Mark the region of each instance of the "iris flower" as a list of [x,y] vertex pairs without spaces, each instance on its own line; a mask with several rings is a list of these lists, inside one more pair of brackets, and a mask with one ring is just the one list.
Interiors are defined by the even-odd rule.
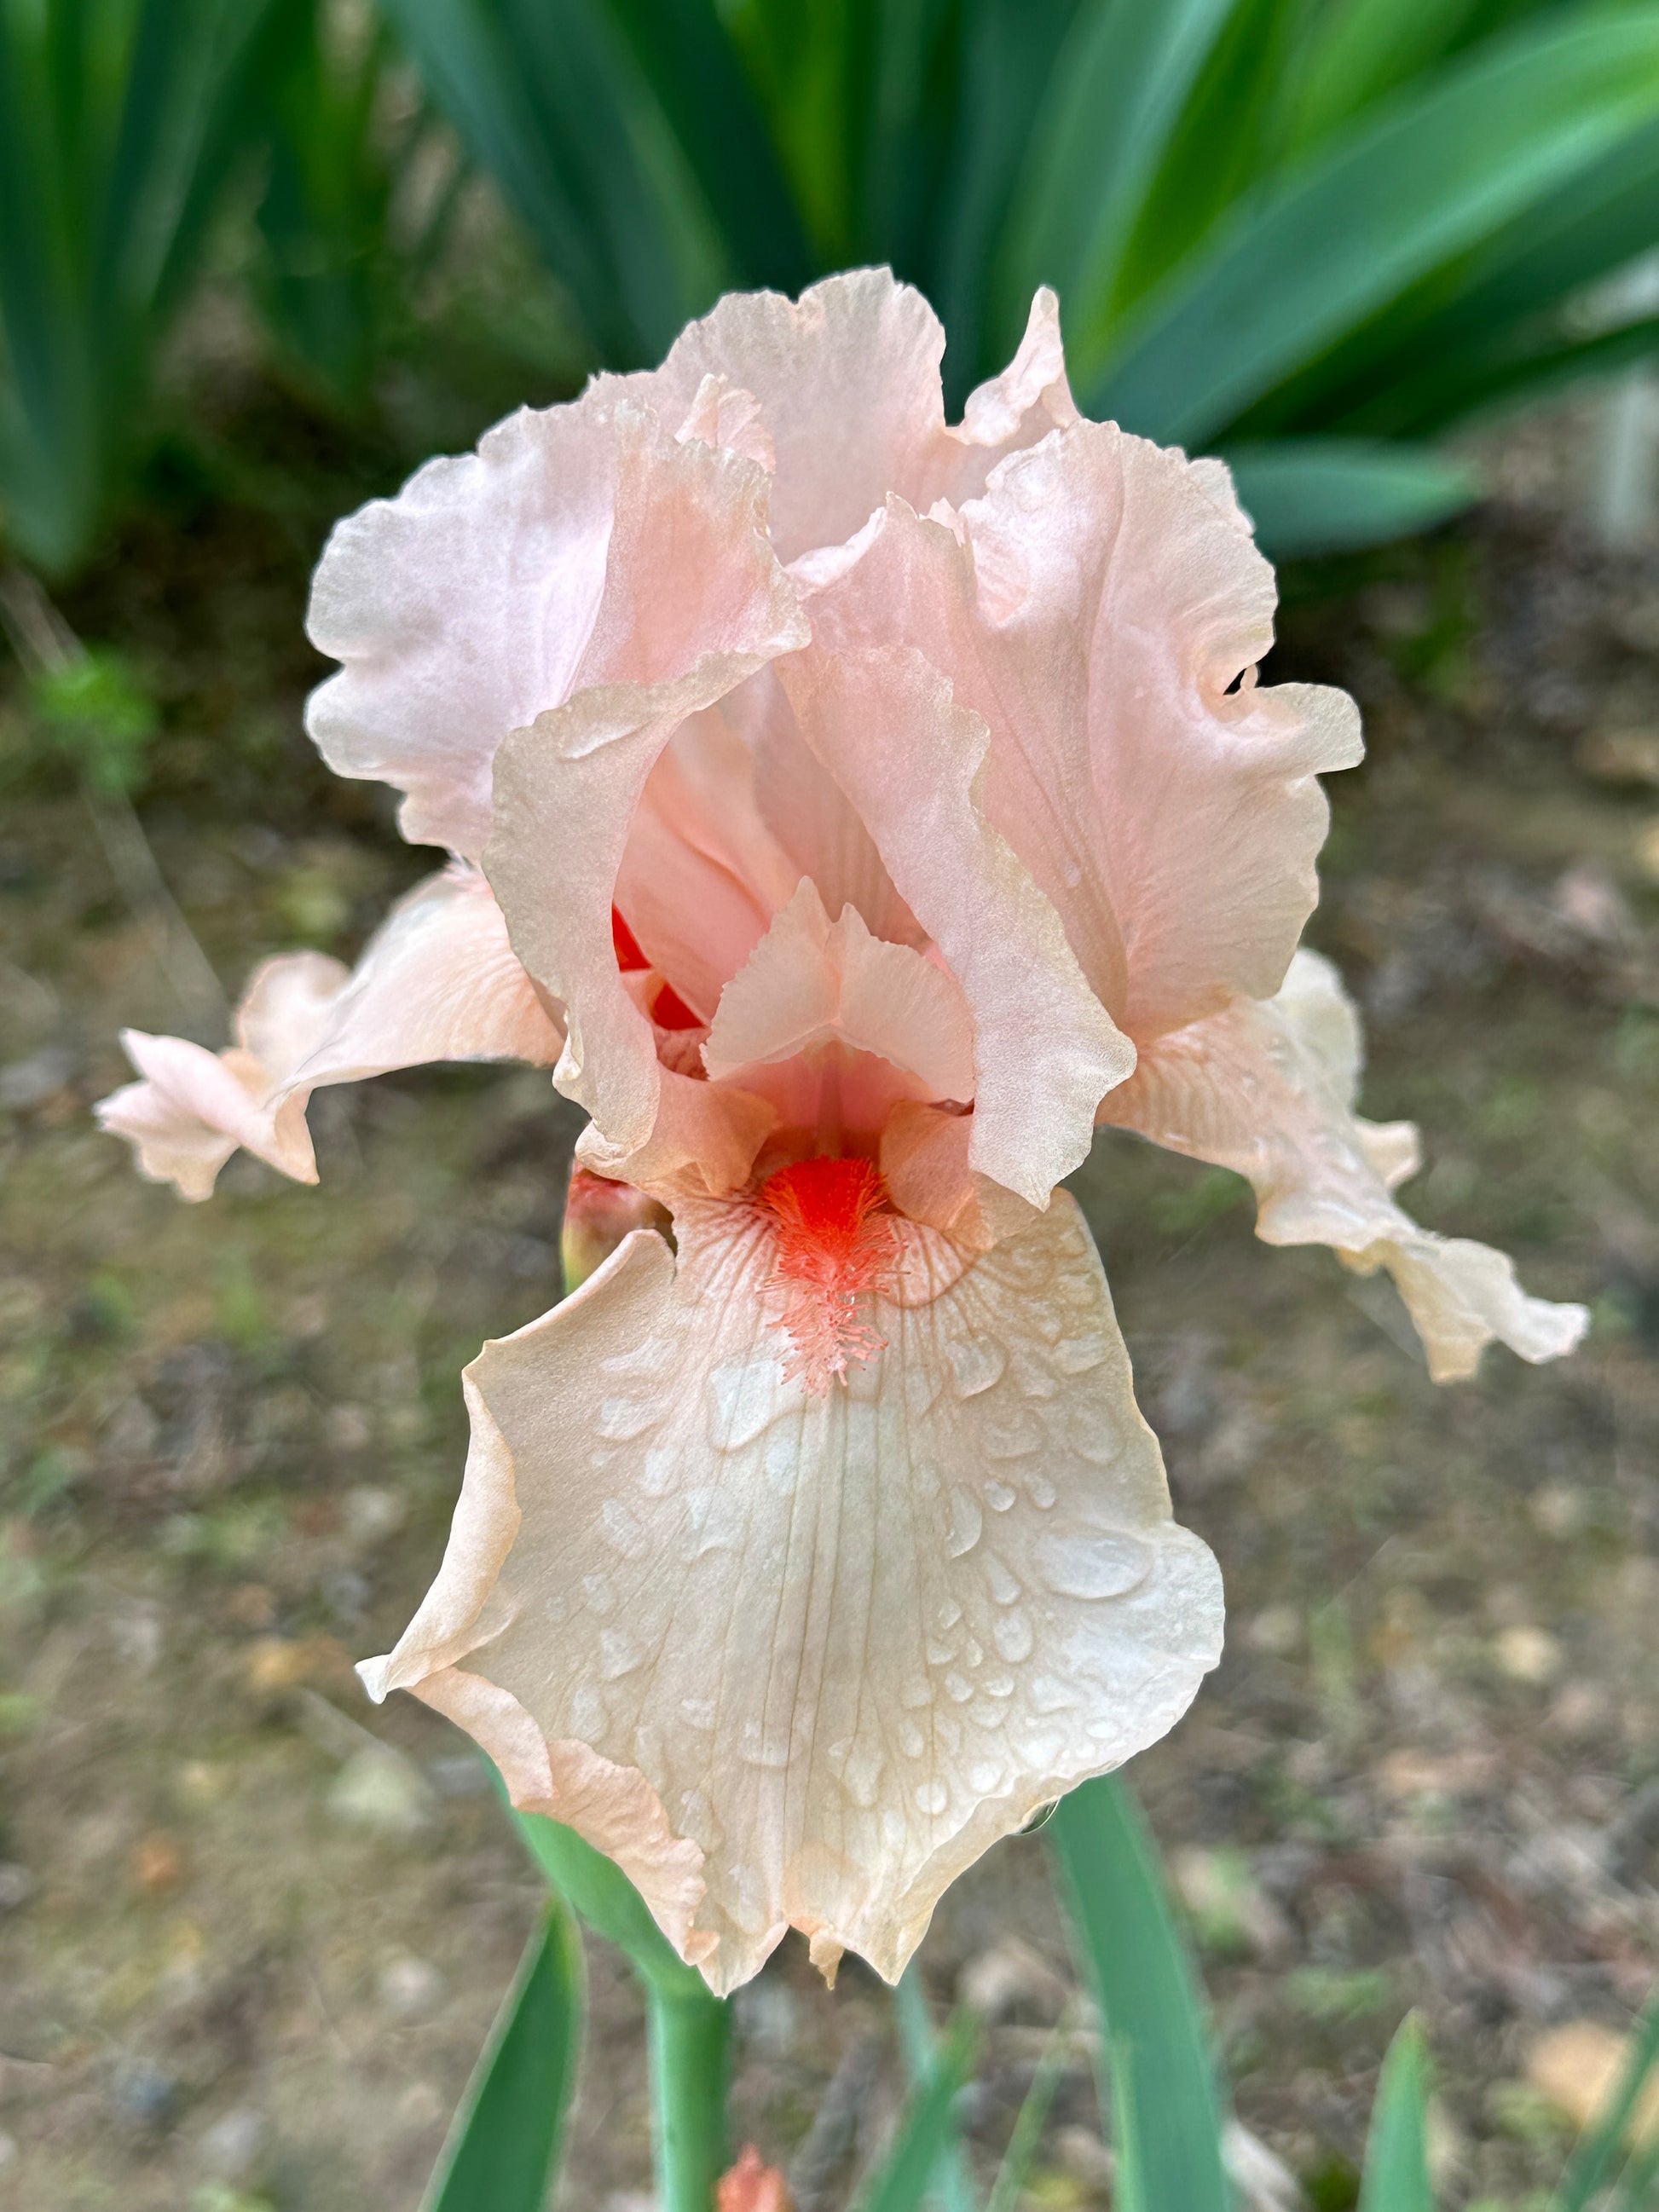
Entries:
[[362,1668],[373,1696],[408,1688],[475,1735],[520,1804],[565,1820],[625,1868],[676,1948],[722,1992],[751,1977],[792,1924],[827,1972],[848,1947],[896,1978],[952,1878],[1079,1778],[1115,1767],[1173,1726],[1220,1652],[1221,1580],[1207,1547],[1176,1524],[1094,1244],[1062,1182],[1104,1121],[1250,1178],[1268,1242],[1328,1243],[1349,1267],[1394,1274],[1439,1376],[1467,1375],[1493,1337],[1534,1361],[1569,1350],[1584,1316],[1523,1296],[1499,1254],[1419,1230],[1391,1194],[1418,1161],[1413,1131],[1356,1118],[1359,1032],[1334,970],[1299,945],[1328,816],[1316,777],[1360,757],[1357,710],[1339,690],[1258,684],[1276,592],[1224,468],[1081,418],[1067,388],[1054,298],[1040,292],[1016,359],[945,424],[939,324],[916,293],[869,270],[830,279],[801,297],[729,296],[649,374],[597,379],[574,404],[520,414],[339,525],[317,571],[309,630],[341,668],[313,695],[307,726],[332,768],[398,788],[404,835],[451,855],[391,916],[353,971],[310,953],[271,959],[252,978],[230,1050],[128,1034],[138,1080],[101,1108],[148,1173],[201,1199],[236,1146],[312,1181],[305,1102],[316,1087],[436,1059],[529,1060],[586,1109],[576,1228],[610,1255],[553,1311],[483,1351],[465,1375],[473,1443],[443,1565],[397,1648]]

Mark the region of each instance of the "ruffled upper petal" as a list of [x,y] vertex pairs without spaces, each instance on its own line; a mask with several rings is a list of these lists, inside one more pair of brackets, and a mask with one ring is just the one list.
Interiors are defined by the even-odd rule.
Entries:
[[495,760],[495,825],[484,860],[520,959],[567,1015],[567,1044],[555,1080],[591,1114],[605,1144],[623,1158],[648,1140],[656,1118],[662,1081],[651,1024],[627,991],[617,965],[611,915],[629,830],[652,770],[677,729],[807,635],[793,592],[774,557],[765,534],[768,480],[754,464],[694,441],[673,448],[675,466],[648,471],[628,513],[628,535],[638,555],[627,567],[632,586],[676,609],[659,614],[654,640],[668,671],[586,688],[508,737]]
[[373,501],[336,527],[317,571],[307,623],[313,643],[344,665],[312,696],[307,724],[325,757],[340,774],[382,779],[408,793],[399,817],[404,836],[479,857],[490,834],[492,762],[503,738],[585,687],[603,684],[654,684],[682,677],[720,642],[703,628],[725,611],[722,590],[702,571],[751,570],[760,495],[733,499],[726,486],[734,470],[757,487],[765,481],[755,463],[713,464],[706,445],[679,441],[639,402],[597,387],[571,405],[517,413],[484,435],[476,454],[428,463],[392,501]]
[[937,945],[966,997],[975,1025],[975,1109],[970,1144],[971,1165],[1036,1205],[1087,1155],[1097,1101],[1133,1065],[1133,1050],[1088,988],[1057,915],[1013,849],[988,819],[981,802],[988,735],[984,721],[952,701],[950,686],[919,654],[906,651],[823,653],[815,647],[779,665],[805,738],[867,827],[899,894]]
[[1358,1019],[1330,963],[1306,949],[1297,953],[1284,989],[1268,1002],[1244,1001],[1145,1048],[1134,1077],[1104,1101],[1102,1121],[1134,1129],[1162,1145],[1246,1175],[1258,1194],[1258,1235],[1273,1244],[1326,1243],[1360,1273],[1384,1267],[1394,1276],[1424,1343],[1431,1375],[1439,1382],[1473,1375],[1485,1345],[1497,1338],[1534,1363],[1560,1356],[1575,1347],[1589,1322],[1585,1308],[1531,1298],[1520,1290],[1508,1257],[1476,1242],[1442,1237],[1417,1227],[1389,1194],[1418,1165],[1417,1134],[1410,1124],[1373,1125],[1352,1115],[1359,1062]]
[[1273,573],[1210,475],[1171,452],[1104,425],[1079,422],[1002,463],[950,529],[894,501],[842,571],[810,593],[815,640],[831,653],[893,639],[920,649],[991,729],[985,807],[1057,908],[1088,979],[1123,1030],[1139,1042],[1215,1011],[1236,994],[1267,996],[1278,988],[1317,891],[1314,861],[1328,820],[1316,773],[1352,764],[1360,755],[1357,712],[1344,693],[1298,685],[1256,688],[1253,668],[1272,643]]
[[[1221,1590],[1211,1554],[1171,1521],[1158,1447],[1139,1414],[1100,1266],[1073,1202],[1066,1197],[981,1256],[910,1224],[896,1292],[872,1309],[886,1350],[823,1395],[785,1379],[766,1213],[740,1203],[678,1210],[678,1262],[659,1237],[637,1234],[571,1300],[483,1354],[469,1371],[476,1440],[451,1545],[433,1592],[396,1651],[363,1670],[374,1694],[403,1686],[459,1715],[502,1765],[520,1802],[590,1832],[630,1792],[640,1846],[629,1869],[671,1938],[720,1991],[749,1978],[792,1923],[826,1962],[848,1947],[896,1978],[945,1886],[995,1839],[1084,1775],[1110,1769],[1173,1725],[1220,1649]],[[680,1847],[696,1851],[702,1888],[688,1927]],[[586,1795],[565,1792],[562,1774],[580,1758]]]
[[504,920],[481,873],[458,864],[409,893],[368,944],[355,970],[316,952],[278,956],[257,969],[237,1013],[238,1045],[217,1055],[186,1041],[125,1032],[123,1042],[143,1080],[113,1094],[97,1109],[101,1126],[134,1143],[141,1170],[152,1180],[173,1181],[186,1199],[206,1199],[220,1169],[240,1146],[302,1182],[318,1179],[304,1113],[313,1090],[434,1060],[519,1060],[545,1066],[558,1058],[562,1033],[508,946]]
[[659,370],[599,383],[638,395],[692,434],[757,454],[769,450],[775,474],[774,539],[785,562],[848,540],[894,490],[924,512],[940,498],[955,505],[978,494],[996,460],[1077,417],[1066,376],[1056,298],[1046,287],[1036,295],[1025,337],[1008,368],[970,395],[962,425],[946,426],[940,374],[945,331],[922,295],[882,267],[840,273],[808,288],[796,302],[769,292],[728,295],[680,336]]

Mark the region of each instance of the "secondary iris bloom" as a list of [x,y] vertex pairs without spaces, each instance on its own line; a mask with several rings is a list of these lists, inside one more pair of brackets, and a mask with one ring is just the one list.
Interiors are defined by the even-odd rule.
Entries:
[[[623,1218],[673,1218],[627,1236],[574,1297],[481,1355],[465,1375],[473,1448],[439,1577],[396,1650],[362,1669],[373,1694],[408,1687],[475,1735],[524,1806],[556,1814],[623,1863],[674,1943],[722,1990],[749,1977],[793,1923],[827,1968],[848,1945],[896,1977],[947,1882],[1037,1806],[1163,1735],[1219,1654],[1221,1588],[1209,1551],[1176,1523],[1097,1255],[1063,1178],[1105,1120],[1250,1177],[1268,1241],[1328,1243],[1352,1267],[1395,1275],[1440,1376],[1467,1375],[1493,1336],[1535,1360],[1570,1348],[1583,1316],[1524,1297],[1498,1254],[1418,1230],[1390,1195],[1417,1160],[1413,1131],[1354,1117],[1359,1037],[1334,973],[1298,946],[1328,813],[1316,776],[1358,758],[1357,713],[1339,691],[1256,684],[1275,589],[1224,470],[1080,418],[1066,385],[1054,300],[1040,293],[1015,362],[945,425],[939,325],[915,293],[867,271],[784,299],[729,297],[651,374],[598,380],[574,404],[520,415],[339,526],[317,572],[310,634],[343,667],[314,695],[308,726],[331,766],[400,789],[404,833],[453,857],[396,910],[352,973],[311,954],[269,961],[253,979],[231,1051],[131,1036],[141,1079],[102,1109],[150,1173],[199,1198],[236,1145],[309,1180],[305,1101],[315,1086],[435,1058],[529,1060],[590,1114],[578,1154]],[[588,1182],[578,1230],[608,1236]]]

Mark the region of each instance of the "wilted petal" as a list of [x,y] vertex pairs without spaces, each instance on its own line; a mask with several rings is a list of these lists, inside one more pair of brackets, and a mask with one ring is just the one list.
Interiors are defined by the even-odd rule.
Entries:
[[955,979],[909,947],[872,937],[855,907],[848,905],[832,924],[814,883],[804,878],[793,899],[780,913],[745,965],[726,987],[703,1052],[708,1072],[716,1078],[737,1073],[745,1064],[790,1059],[834,1042],[879,1056],[916,1077],[928,1097],[969,1101],[974,1091],[974,1024],[966,1001]]
[[988,740],[985,722],[952,701],[950,687],[919,654],[907,651],[822,653],[815,647],[779,666],[805,738],[868,828],[898,892],[939,948],[966,998],[975,1023],[975,1109],[970,1144],[971,1165],[1038,1206],[1050,1189],[1086,1155],[1098,1100],[1133,1066],[1133,1050],[1088,988],[1056,913],[981,805]]
[[555,1075],[561,1089],[587,1109],[605,1143],[624,1155],[648,1141],[657,1114],[662,1081],[651,1024],[627,991],[616,959],[611,915],[629,834],[652,769],[678,728],[807,635],[793,595],[765,539],[767,479],[753,465],[695,441],[673,448],[681,469],[650,472],[628,515],[629,540],[650,550],[628,574],[629,588],[653,599],[659,658],[681,672],[589,687],[508,737],[495,759],[495,824],[484,865],[507,917],[516,954],[567,1016],[567,1047]]
[[987,1255],[960,1251],[934,1232],[902,1222],[899,1300],[877,1297],[870,1317],[887,1347],[823,1395],[785,1378],[772,1224],[758,1206],[696,1205],[678,1210],[678,1263],[658,1237],[636,1235],[571,1299],[514,1337],[489,1346],[469,1371],[476,1439],[449,1552],[433,1591],[397,1651],[366,1671],[374,1690],[474,1680],[533,1724],[549,1765],[523,1734],[514,1765],[553,1784],[536,1803],[587,1832],[583,1807],[560,1796],[558,1764],[578,1745],[628,1778],[672,1831],[699,1850],[704,1891],[688,1936],[647,1893],[668,1932],[720,1990],[749,1978],[793,1923],[828,1957],[846,1946],[896,1978],[945,1887],[986,1848],[1079,1778],[1111,1768],[1172,1726],[1220,1647],[1219,1578],[1206,1548],[1172,1522],[1158,1447],[1140,1418],[1099,1263],[1075,1205],[1064,1194]]
[[572,405],[520,412],[485,434],[476,454],[428,463],[394,500],[373,501],[336,527],[316,574],[307,625],[314,644],[345,665],[313,695],[307,724],[325,757],[340,774],[381,779],[408,793],[399,817],[404,836],[478,857],[490,833],[492,762],[501,740],[583,688],[602,684],[657,684],[684,677],[708,655],[728,650],[732,602],[771,561],[764,544],[764,477],[756,464],[676,439],[639,404],[592,391]]
[[1420,1230],[1389,1195],[1418,1164],[1415,1132],[1409,1124],[1373,1125],[1352,1115],[1360,1057],[1358,1020],[1331,965],[1305,949],[1297,954],[1284,989],[1272,1001],[1245,1001],[1144,1048],[1135,1075],[1105,1101],[1101,1119],[1248,1176],[1258,1195],[1258,1234],[1272,1244],[1327,1243],[1360,1273],[1384,1267],[1393,1275],[1424,1342],[1431,1376],[1442,1382],[1473,1374],[1484,1346],[1497,1338],[1534,1363],[1565,1354],[1580,1340],[1589,1319],[1584,1308],[1530,1298],[1519,1289],[1510,1260],[1486,1246]]
[[143,1080],[111,1095],[97,1109],[103,1127],[134,1143],[142,1173],[175,1182],[185,1198],[206,1199],[223,1164],[240,1146],[302,1182],[318,1179],[305,1114],[313,1090],[435,1060],[520,1060],[550,1066],[558,1056],[562,1036],[508,946],[504,921],[482,875],[458,865],[431,878],[405,896],[368,945],[355,970],[313,951],[274,957],[255,971],[237,1014],[238,1045],[216,1055],[187,1041],[125,1031],[123,1043]]
[[810,595],[815,640],[828,651],[893,640],[920,648],[991,729],[984,805],[1058,910],[1088,979],[1122,1028],[1139,1041],[1215,1011],[1237,992],[1263,997],[1277,990],[1317,890],[1314,863],[1328,815],[1316,775],[1359,757],[1358,714],[1344,693],[1298,685],[1257,689],[1252,672],[1272,642],[1273,573],[1210,475],[1171,452],[1108,426],[1079,422],[999,465],[984,496],[963,508],[958,535],[894,500],[845,573]]

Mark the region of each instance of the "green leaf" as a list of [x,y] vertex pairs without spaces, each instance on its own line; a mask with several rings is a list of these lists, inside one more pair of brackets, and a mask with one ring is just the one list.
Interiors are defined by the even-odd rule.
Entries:
[[1109,296],[1145,196],[1188,94],[1235,0],[1167,0],[1153,7],[1140,0],[1087,0],[1056,57],[1043,112],[1030,136],[1031,155],[1009,214],[996,290],[997,322],[1005,338],[1017,336],[1036,284],[1053,283],[1066,307],[1080,318]]
[[472,2076],[422,2203],[422,2212],[543,2212],[558,2166],[564,2125],[575,2079],[584,1995],[580,1939],[571,1915],[556,1898],[550,1900]]
[[978,2023],[972,2014],[959,2014],[949,2026],[937,2059],[926,2079],[913,2090],[902,2112],[897,2135],[884,2160],[855,2198],[856,2212],[916,2212],[940,2160],[954,2135],[954,2102],[970,2078],[978,2037]]
[[814,273],[811,252],[781,164],[738,54],[711,0],[611,0],[611,4],[727,240],[743,283],[798,291]]
[[1254,521],[1259,543],[1273,558],[1328,552],[1387,542],[1431,528],[1469,504],[1479,490],[1472,471],[1418,449],[1372,440],[1329,438],[1281,441],[1224,448],[1240,502]]
[[1041,2057],[1018,2112],[986,2208],[986,2212],[1016,2212],[1034,2160],[1046,2121],[1064,2070],[1066,2020],[1062,2021]]
[[1221,2115],[1203,2005],[1192,1966],[1171,1912],[1148,1835],[1129,1792],[1116,1777],[1086,1781],[1063,1800],[1044,1831],[1054,1856],[1089,1982],[1100,2005],[1109,2042],[1120,2172],[1134,2171],[1138,2195],[1123,2191],[1127,2212],[1232,2212],[1221,2148]]
[[[939,2040],[934,2031],[915,1957],[894,1989],[893,2002],[900,2042],[908,2071],[914,2084],[926,2083],[938,2063]],[[948,2117],[945,2137],[937,2161],[937,2193],[926,2197],[927,2203],[942,2203],[947,2212],[975,2212],[976,2198],[952,2110]]]
[[514,1811],[513,1819],[531,1854],[550,1884],[595,1930],[619,1947],[647,1983],[669,1997],[716,2003],[700,1972],[680,1959],[660,1930],[640,1894],[619,1867],[570,1828],[545,1816]]
[[1428,272],[1477,246],[1527,209],[1542,204],[1659,112],[1659,11],[1647,8],[1563,21],[1558,15],[1480,47],[1302,167],[1260,208],[1243,207],[1218,240],[1151,299],[1090,395],[1090,408],[1156,437],[1191,442],[1208,439],[1280,379],[1326,349]]
[[690,314],[701,311],[719,288],[721,264],[691,177],[618,29],[596,0],[384,0],[384,5],[437,102],[530,231],[549,267],[566,287],[599,354],[611,366],[634,367],[659,358]]
[[1369,2131],[1358,2212],[1435,2212],[1434,2197],[1428,2168],[1426,2148],[1427,2068],[1425,2039],[1416,2021],[1409,2016],[1395,2034],[1384,2061]]
[[1585,2212],[1595,2195],[1613,2175],[1634,2113],[1648,2084],[1659,2070],[1659,1996],[1656,1993],[1636,2029],[1624,2075],[1613,2097],[1582,2138],[1567,2166],[1553,2212]]

